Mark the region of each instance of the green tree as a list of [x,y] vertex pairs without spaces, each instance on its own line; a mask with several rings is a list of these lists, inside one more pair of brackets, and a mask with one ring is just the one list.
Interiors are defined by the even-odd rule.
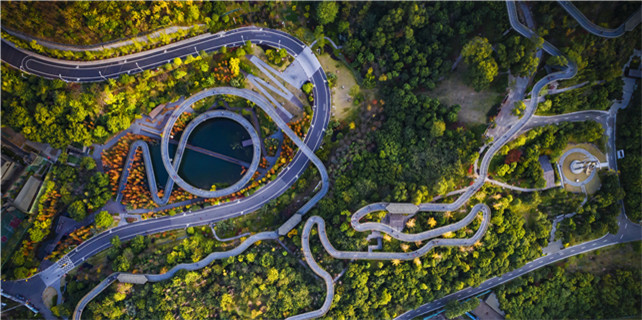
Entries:
[[84,157],[81,159],[80,166],[85,170],[93,170],[95,167],[96,169],[96,163],[94,159],[90,157]]
[[68,210],[70,217],[77,221],[81,221],[85,218],[87,214],[86,207],[85,203],[81,200],[76,200],[69,206]]
[[492,46],[488,41],[488,39],[480,37],[475,37],[467,43],[464,46],[461,53],[466,62],[469,66],[468,75],[468,80],[475,90],[481,90],[488,87],[498,73],[498,66],[492,55]]
[[441,137],[444,133],[446,129],[446,127],[444,121],[440,120],[436,120],[438,121],[434,121],[431,127],[430,133],[432,137]]
[[107,211],[100,211],[99,213],[95,215],[95,225],[99,228],[107,228],[113,224],[113,216]]
[[111,245],[116,248],[120,248],[121,244],[121,242],[119,236],[115,235],[117,236],[112,237],[110,241]]
[[318,3],[317,10],[317,19],[321,25],[325,25],[333,22],[335,19],[338,12],[338,7],[336,2],[332,1],[323,1]]

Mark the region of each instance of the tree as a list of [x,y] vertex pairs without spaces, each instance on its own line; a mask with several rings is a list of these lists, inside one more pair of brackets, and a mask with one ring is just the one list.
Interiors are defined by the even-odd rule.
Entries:
[[240,71],[240,65],[239,67],[240,61],[240,59],[236,58],[230,58],[229,65],[231,71],[233,76],[235,77],[239,75]]
[[446,128],[445,125],[444,121],[440,120],[436,120],[438,121],[434,121],[431,127],[430,133],[432,137],[441,137],[444,133]]
[[488,39],[480,37],[475,37],[464,46],[461,53],[469,67],[468,74],[468,80],[475,90],[481,90],[488,87],[498,73],[498,66],[496,62],[492,57],[492,46],[488,41]]
[[107,228],[112,225],[113,221],[114,220],[112,215],[107,211],[100,211],[99,213],[95,215],[95,223],[96,227],[101,228]]
[[138,254],[139,253],[143,251],[147,246],[145,239],[146,238],[141,235],[137,235],[131,242],[131,247],[134,253]]
[[308,95],[312,93],[313,85],[312,83],[308,82],[302,86],[302,90]]
[[522,101],[517,101],[516,103],[515,101],[514,107],[512,111],[513,115],[517,116],[521,118],[523,116],[523,112],[525,111],[527,107],[525,103]]
[[453,300],[447,303],[445,307],[445,311],[444,315],[449,319],[453,319],[462,315],[476,308],[480,304],[479,299],[475,298],[472,298],[468,300],[461,303],[460,304],[457,300]]
[[325,25],[333,22],[335,19],[338,12],[338,7],[335,1],[323,1],[318,3],[317,10],[317,19],[321,25]]
[[79,221],[83,220],[86,216],[87,212],[85,203],[81,200],[76,200],[69,206],[68,210],[70,217],[77,221]]
[[95,167],[96,169],[96,163],[94,159],[90,157],[84,157],[81,159],[80,166],[85,170],[93,170]]
[[113,247],[118,248],[120,248],[121,244],[121,242],[119,236],[115,235],[117,236],[112,237],[110,241]]

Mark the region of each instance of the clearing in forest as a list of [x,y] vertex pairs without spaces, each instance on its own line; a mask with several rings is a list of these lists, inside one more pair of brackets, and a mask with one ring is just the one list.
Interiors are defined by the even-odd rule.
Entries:
[[327,53],[317,56],[327,76],[330,73],[336,74],[337,78],[335,86],[331,89],[332,103],[333,107],[331,111],[337,119],[340,121],[346,118],[355,107],[353,104],[353,100],[349,94],[350,89],[357,84],[356,80],[350,70],[340,61],[335,60]]
[[478,92],[466,84],[464,79],[466,72],[466,65],[462,62],[456,70],[445,79],[438,84],[436,88],[431,91],[426,91],[421,93],[437,99],[442,103],[448,105],[460,105],[461,109],[458,116],[459,120],[465,123],[476,124],[483,124],[487,122],[487,114],[493,105],[500,103],[504,96],[497,92],[492,88],[486,89]]

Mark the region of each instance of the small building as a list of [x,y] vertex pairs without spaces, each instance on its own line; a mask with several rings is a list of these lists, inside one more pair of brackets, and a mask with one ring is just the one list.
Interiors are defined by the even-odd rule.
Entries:
[[34,199],[42,183],[41,180],[31,176],[20,191],[14,201],[15,207],[24,212],[29,212],[33,204]]
[[167,104],[165,103],[163,103],[154,108],[149,114],[149,117],[153,120],[162,112]]
[[552,166],[548,157],[546,156],[540,156],[539,158],[539,162],[541,167],[543,171],[543,177],[546,182],[546,186],[544,187],[548,188],[555,185],[555,175],[554,170]]

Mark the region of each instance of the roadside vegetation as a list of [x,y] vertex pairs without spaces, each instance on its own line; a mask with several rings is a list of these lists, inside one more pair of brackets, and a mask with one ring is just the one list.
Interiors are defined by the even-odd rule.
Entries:
[[[89,157],[82,158],[80,166],[72,166],[67,164],[67,157],[64,153],[59,159],[59,163],[55,163],[43,183],[43,192],[38,201],[38,211],[28,218],[32,224],[28,231],[27,236],[2,270],[3,279],[18,279],[25,278],[37,272],[37,268],[45,254],[38,252],[47,252],[41,247],[56,235],[52,232],[61,216],[80,222],[90,214],[104,205],[110,199],[112,195],[108,188],[109,182],[106,175],[97,171],[95,161]],[[89,228],[71,234],[68,243],[58,243],[51,257],[53,260],[61,251],[68,250],[70,246],[79,244],[78,240],[86,239],[98,231],[89,232]]]
[[618,111],[617,124],[617,135],[616,144],[618,150],[624,150],[624,158],[617,160],[620,173],[620,180],[625,192],[624,200],[627,216],[634,221],[642,221],[642,133],[640,129],[642,126],[642,103],[640,99],[640,81],[636,82],[638,87],[633,94],[631,101],[627,108]]
[[618,230],[617,217],[620,213],[620,206],[619,201],[623,199],[624,195],[624,190],[618,186],[618,177],[612,172],[601,172],[599,177],[601,181],[601,186],[598,192],[590,197],[585,205],[577,209],[577,214],[571,218],[564,219],[558,226],[557,236],[561,236],[562,240],[565,245],[574,245],[583,242],[601,237],[607,233],[616,234]]
[[[88,305],[85,312],[93,318],[119,319],[132,317],[149,318],[180,317],[184,319],[194,319],[218,317],[258,317],[281,318],[316,309],[323,301],[314,297],[324,297],[323,288],[302,265],[298,263],[296,258],[275,242],[266,242],[252,247],[240,255],[215,262],[201,270],[188,272],[182,271],[170,280],[138,286],[118,283],[113,285]],[[111,241],[114,246],[106,254],[112,262],[111,269],[115,271],[134,271],[144,273],[162,273],[180,262],[192,263],[201,259],[211,252],[228,250],[238,243],[223,243],[214,240],[208,227],[187,228],[187,237],[174,247],[151,248],[150,243],[159,238],[155,235],[148,237],[139,236],[125,244],[115,238]],[[82,288],[89,289],[82,281]],[[72,288],[74,292],[84,289]]]
[[594,319],[639,318],[641,309],[640,305],[642,288],[639,280],[642,275],[639,268],[618,268],[608,272],[590,273],[578,271],[570,272],[562,266],[552,266],[543,268],[518,278],[499,288],[497,294],[501,307],[506,313],[506,318],[517,319],[581,319],[590,318]]

